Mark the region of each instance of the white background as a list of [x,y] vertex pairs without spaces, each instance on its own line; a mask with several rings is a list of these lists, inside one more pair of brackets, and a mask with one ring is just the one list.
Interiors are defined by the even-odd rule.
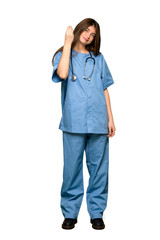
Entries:
[[[0,49],[0,167],[0,236],[1,240],[10,239],[39,239],[55,239],[55,233],[61,239],[83,239],[88,233],[90,238],[104,237],[109,240],[116,239],[130,240],[134,239],[160,239],[159,229],[160,201],[159,187],[160,177],[159,134],[160,136],[159,93],[160,71],[159,67],[160,57],[159,15],[158,0],[147,1],[137,0],[83,1],[35,1],[8,1],[1,1],[0,8],[1,38]],[[86,194],[84,196],[77,223],[74,229],[68,231],[60,228],[64,219],[60,207],[60,192],[62,181],[63,159],[62,131],[58,129],[61,116],[61,84],[51,82],[52,70],[51,60],[55,51],[64,44],[65,29],[70,25],[74,28],[82,19],[89,17],[94,18],[100,24],[101,32],[101,46],[100,50],[103,54],[109,67],[115,83],[108,88],[110,95],[111,103],[116,129],[116,134],[110,141],[109,194],[107,207],[104,213],[105,229],[100,231],[92,229],[86,203]],[[84,183],[86,191],[89,176],[87,170],[84,153]]]

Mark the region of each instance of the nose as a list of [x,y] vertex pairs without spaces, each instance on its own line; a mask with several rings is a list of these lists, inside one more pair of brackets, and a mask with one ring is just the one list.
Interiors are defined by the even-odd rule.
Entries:
[[90,37],[89,32],[86,37],[87,37],[88,40]]
[[90,37],[89,33],[86,33],[85,36],[88,40]]

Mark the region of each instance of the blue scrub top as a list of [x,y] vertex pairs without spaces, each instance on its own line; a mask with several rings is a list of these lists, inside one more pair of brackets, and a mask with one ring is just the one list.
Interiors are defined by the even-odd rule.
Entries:
[[[72,59],[73,67],[73,71],[77,78],[74,82],[71,79],[72,73],[71,62],[70,58],[68,78],[62,79],[58,76],[56,71],[60,60],[62,55],[62,50],[55,55],[54,60],[52,77],[52,81],[56,83],[61,82],[61,94],[62,116],[59,126],[59,128],[63,131],[74,133],[87,133],[108,134],[108,120],[107,107],[104,92],[104,90],[114,83],[112,76],[102,53],[98,54],[100,55],[95,56],[91,50],[92,57],[96,58],[95,59],[95,67],[90,80],[84,79],[84,67],[85,59],[91,54],[81,53],[73,49],[73,55]],[[93,66],[93,60],[89,59],[86,65],[85,76],[88,77],[91,73]]]

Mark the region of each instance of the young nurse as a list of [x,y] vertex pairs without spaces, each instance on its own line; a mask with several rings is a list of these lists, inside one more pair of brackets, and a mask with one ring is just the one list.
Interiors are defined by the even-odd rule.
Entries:
[[64,46],[57,50],[54,55],[52,60],[53,66],[52,80],[56,83],[61,82],[61,93],[62,117],[59,126],[63,133],[63,155],[64,159],[63,176],[63,181],[61,191],[61,208],[64,219],[62,226],[63,229],[72,229],[76,224],[84,193],[83,176],[83,156],[85,150],[87,167],[90,176],[86,194],[87,207],[90,218],[90,222],[94,229],[104,229],[105,225],[103,219],[103,213],[107,205],[108,193],[109,148],[109,137],[113,137],[115,133],[115,127],[111,108],[110,99],[108,91],[108,87],[114,83],[113,79],[104,57],[100,50],[100,26],[94,19],[86,18],[79,23],[73,31],[72,26],[68,26],[65,35]]

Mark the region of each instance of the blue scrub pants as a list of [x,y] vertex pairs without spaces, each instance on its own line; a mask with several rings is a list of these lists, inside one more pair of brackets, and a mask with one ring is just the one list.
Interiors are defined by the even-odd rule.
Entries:
[[109,137],[105,134],[81,133],[83,134],[72,133],[63,131],[63,155],[64,159],[63,174],[63,181],[61,189],[61,207],[62,213],[65,218],[78,218],[78,216],[82,201],[84,193],[83,176],[83,155],[85,149],[86,157],[86,162],[90,178],[86,194],[87,205],[87,209],[91,219],[96,218],[102,218],[105,209],[107,205],[108,191],[108,180],[109,158]]

